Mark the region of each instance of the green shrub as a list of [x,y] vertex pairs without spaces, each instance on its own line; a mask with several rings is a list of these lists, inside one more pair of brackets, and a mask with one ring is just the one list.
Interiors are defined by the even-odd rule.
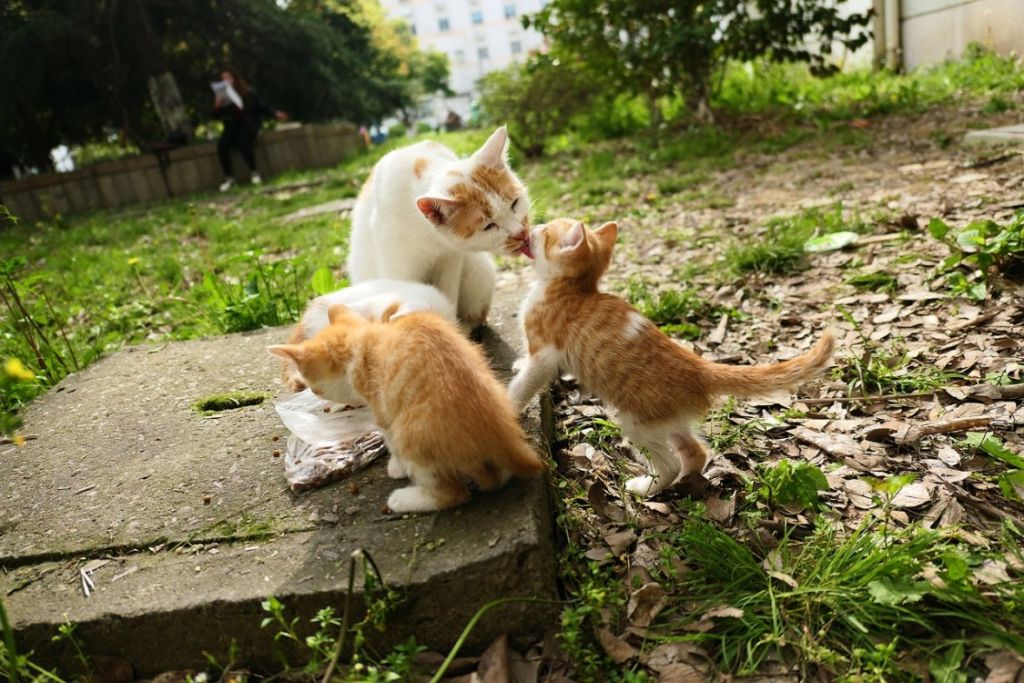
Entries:
[[[933,219],[929,224],[929,232],[936,238],[947,244],[953,253],[941,266],[946,275],[946,282],[954,294],[967,296],[976,300],[983,300],[988,293],[991,272],[999,272],[1012,279],[1024,278],[1024,210],[1020,210],[1006,225],[1001,225],[990,219],[972,222],[962,230],[952,233],[950,227],[940,219]],[[963,273],[965,267],[970,274]]]

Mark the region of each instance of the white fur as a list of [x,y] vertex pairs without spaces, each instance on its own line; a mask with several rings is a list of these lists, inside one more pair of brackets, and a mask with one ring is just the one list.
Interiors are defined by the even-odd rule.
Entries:
[[[378,277],[433,284],[455,305],[460,319],[475,326],[485,321],[493,297],[495,270],[492,258],[486,252],[504,252],[506,240],[521,234],[528,225],[529,201],[525,191],[514,210],[497,196],[490,196],[492,219],[499,227],[489,230],[481,230],[468,239],[462,239],[427,219],[417,206],[417,199],[430,198],[443,203],[450,195],[447,190],[466,178],[451,175],[448,171],[457,171],[466,176],[478,164],[507,167],[507,133],[503,127],[498,129],[478,152],[468,159],[459,160],[451,150],[435,142],[423,142],[390,152],[379,161],[353,210],[348,273],[354,284]],[[420,179],[415,176],[414,167],[418,159],[427,159],[428,163]]]
[[313,299],[304,312],[301,322],[306,338],[311,337],[329,325],[327,309],[334,304],[344,304],[358,314],[368,319],[378,319],[388,307],[395,303],[401,304],[398,311],[393,315],[393,319],[416,311],[431,310],[440,314],[452,322],[456,321],[455,306],[434,287],[420,283],[376,278]]

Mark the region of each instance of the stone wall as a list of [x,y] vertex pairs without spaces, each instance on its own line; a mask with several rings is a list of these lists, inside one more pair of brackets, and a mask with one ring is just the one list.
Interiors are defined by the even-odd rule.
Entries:
[[[49,216],[149,202],[216,189],[222,179],[214,143],[202,143],[171,150],[159,156],[151,153],[134,158],[100,163],[67,173],[53,173],[31,176],[16,181],[0,182],[0,200],[12,214],[24,221],[32,221]],[[261,133],[255,149],[257,166],[263,176],[268,177],[285,171],[332,166],[364,149],[366,144],[354,125],[343,124],[307,125]],[[248,182],[248,168],[235,150],[233,168],[237,181]]]

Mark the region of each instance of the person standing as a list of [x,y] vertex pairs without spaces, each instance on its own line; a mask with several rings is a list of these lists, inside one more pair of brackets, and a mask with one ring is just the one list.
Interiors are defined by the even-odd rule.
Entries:
[[214,116],[223,120],[223,131],[218,141],[218,155],[224,178],[220,186],[222,192],[226,191],[234,185],[231,164],[231,148],[238,148],[250,171],[252,184],[261,184],[261,178],[256,166],[253,148],[265,117],[272,117],[281,121],[287,120],[288,116],[285,112],[275,110],[261,101],[255,92],[237,70],[230,68],[223,70],[221,88],[215,88]]

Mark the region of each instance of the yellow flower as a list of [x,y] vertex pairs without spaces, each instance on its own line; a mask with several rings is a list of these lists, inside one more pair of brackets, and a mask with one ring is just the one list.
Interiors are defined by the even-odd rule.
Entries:
[[20,447],[24,445],[26,441],[25,437],[20,434],[15,434],[12,439],[12,441],[16,446]]
[[16,358],[9,358],[5,364],[5,371],[8,376],[18,380],[27,381],[35,378],[34,374],[26,368],[20,360]]
[[132,266],[137,264],[141,261],[140,257],[132,257],[127,260],[127,264]]

